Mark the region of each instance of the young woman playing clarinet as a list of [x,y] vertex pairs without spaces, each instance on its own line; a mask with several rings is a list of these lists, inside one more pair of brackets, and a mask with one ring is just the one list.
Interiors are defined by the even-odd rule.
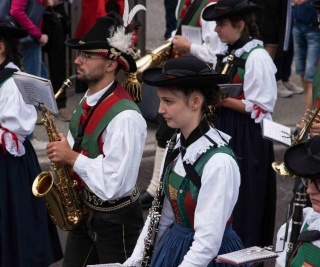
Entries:
[[[161,216],[158,227],[154,227],[157,222],[157,217],[149,216],[132,255],[124,264],[124,266],[140,266],[142,261],[144,266],[150,266],[154,267],[163,266],[202,266],[229,266],[222,264],[216,265],[215,260],[216,256],[243,248],[242,242],[232,228],[232,214],[238,195],[240,183],[240,175],[236,158],[228,144],[231,137],[216,129],[209,123],[212,119],[214,110],[221,101],[221,94],[216,84],[225,83],[229,78],[225,75],[216,74],[207,64],[196,58],[186,56],[169,60],[165,63],[163,68],[155,68],[144,71],[142,78],[146,84],[158,87],[158,95],[160,99],[159,113],[163,116],[169,127],[177,129],[178,133],[174,151],[164,156],[164,167],[161,178],[164,195],[163,203],[156,197],[152,211],[157,201],[164,207],[159,212]],[[151,251],[145,250],[150,245],[149,241],[151,241]],[[149,239],[157,233],[156,240]]]

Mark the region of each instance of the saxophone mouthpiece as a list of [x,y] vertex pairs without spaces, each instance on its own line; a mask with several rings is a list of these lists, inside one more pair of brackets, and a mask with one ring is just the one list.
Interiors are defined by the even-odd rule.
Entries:
[[75,79],[77,75],[75,74],[72,75],[64,81],[61,87],[55,95],[55,99],[56,99],[61,95],[64,90],[71,87],[72,85],[72,81]]

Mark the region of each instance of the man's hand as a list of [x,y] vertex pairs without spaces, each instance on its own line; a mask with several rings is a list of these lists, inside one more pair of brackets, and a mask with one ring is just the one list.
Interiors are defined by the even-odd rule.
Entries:
[[60,133],[59,136],[60,134],[61,141],[56,141],[48,143],[46,151],[49,159],[54,163],[67,164],[73,166],[79,154],[79,153],[76,152],[72,150],[64,134]]
[[310,128],[310,135],[311,137],[318,136],[320,135],[320,123],[312,123],[311,127]]

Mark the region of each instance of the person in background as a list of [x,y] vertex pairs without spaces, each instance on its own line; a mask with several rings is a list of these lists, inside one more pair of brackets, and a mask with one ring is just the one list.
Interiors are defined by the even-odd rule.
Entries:
[[230,63],[230,67],[226,73],[230,76],[230,83],[242,83],[242,92],[237,95],[228,97],[222,100],[214,123],[215,127],[231,136],[230,146],[234,151],[238,160],[241,176],[241,185],[238,200],[233,213],[233,224],[234,228],[246,247],[255,246],[269,246],[272,242],[275,220],[276,198],[276,186],[275,173],[270,165],[274,160],[273,143],[262,136],[261,122],[265,119],[272,120],[272,114],[277,98],[277,89],[275,76],[276,68],[270,55],[263,47],[263,42],[259,39],[259,30],[255,21],[255,14],[260,7],[251,2],[244,0],[219,0],[216,5],[207,7],[203,13],[203,18],[208,21],[214,20],[217,24],[215,31],[225,45],[221,53],[226,57],[231,54],[235,57]]
[[62,250],[56,228],[49,218],[44,198],[38,198],[33,195],[31,190],[34,180],[41,171],[37,157],[33,147],[26,136],[33,131],[37,118],[37,113],[35,107],[25,103],[12,75],[15,71],[19,71],[21,67],[21,56],[18,50],[18,38],[27,37],[28,31],[18,28],[7,22],[1,22],[0,27],[0,143],[0,243],[0,266],[33,266],[46,267],[62,258]]
[[158,227],[153,226],[158,218],[152,217],[151,209],[132,256],[125,262],[123,266],[139,266],[144,258],[143,252],[147,244],[145,240],[156,234],[151,262],[151,266],[221,266],[213,261],[217,255],[238,250],[243,248],[242,242],[232,228],[231,215],[238,196],[240,181],[240,175],[235,156],[228,144],[231,137],[219,131],[210,124],[215,109],[221,101],[221,94],[217,84],[228,82],[228,76],[217,74],[206,63],[195,57],[187,56],[168,60],[162,68],[153,68],[145,70],[142,75],[143,82],[158,87],[158,95],[160,99],[159,113],[163,116],[170,127],[175,129],[178,133],[173,152],[166,150],[162,173],[162,190],[159,195],[164,194],[163,204],[159,198],[155,198],[164,207],[159,211],[161,215]]
[[167,40],[171,38],[171,34],[176,28],[177,21],[176,18],[175,13],[178,2],[178,0],[164,0],[165,12],[166,29],[164,35],[164,39]]
[[[48,41],[48,35],[42,32],[42,19],[40,19],[38,25],[35,25],[33,21],[27,16],[26,11],[28,0],[11,0],[10,14],[20,27],[27,30],[29,35],[28,37],[20,40],[20,52],[22,55],[22,60],[23,70],[28,73],[33,75],[42,77],[47,79],[47,71],[44,65],[42,58],[42,54],[41,47],[45,45]],[[40,140],[34,136],[33,131],[28,137],[36,150],[46,150],[46,142]],[[57,0],[35,0],[39,7],[36,12],[41,14],[41,18],[42,17],[45,7],[53,6]],[[37,124],[42,124],[41,120],[42,116],[40,111],[38,111],[38,115]]]
[[[173,55],[174,57],[190,54],[206,62],[215,67],[217,61],[216,54],[222,49],[222,45],[216,33],[214,33],[215,23],[214,21],[206,21],[202,19],[202,13],[204,8],[209,5],[214,5],[215,1],[208,0],[204,1],[198,0],[179,0],[176,9],[176,15],[177,21],[176,30],[172,32],[171,40],[173,45]],[[160,120],[158,128],[156,132],[156,150],[153,173],[151,180],[147,188],[142,192],[141,199],[144,208],[149,208],[155,195],[158,184],[161,162],[165,149],[166,144],[175,130],[171,129],[160,115]],[[201,44],[192,43],[187,38],[182,35],[182,25],[186,25],[190,27],[201,28]]]
[[[294,44],[294,54],[296,73],[301,76],[301,81],[305,96],[304,113],[312,107],[312,83],[315,76],[317,66],[320,56],[320,33],[319,24],[317,18],[317,11],[311,6],[312,0],[305,1],[297,0],[293,0],[292,14],[293,20],[293,31],[292,29]],[[304,126],[304,121],[300,120],[295,131],[295,135],[298,135]]]
[[[283,245],[286,229],[286,223],[279,230],[277,234],[276,251],[282,251],[277,259],[277,266],[283,267],[288,266],[292,267],[309,266],[320,266],[320,199],[320,165],[319,161],[320,155],[320,136],[315,136],[306,142],[298,144],[289,148],[285,153],[284,158],[285,165],[290,172],[291,173],[301,178],[303,184],[306,188],[306,193],[309,195],[312,207],[304,208],[301,221],[296,221],[296,224],[301,223],[301,232],[298,236],[297,240],[291,240],[294,244],[295,249],[289,258],[287,254],[288,242]],[[287,236],[291,238],[292,222],[291,220],[290,223],[289,232]]]
[[68,233],[63,267],[76,267],[94,264],[117,262],[124,262],[131,254],[143,224],[143,217],[142,208],[136,183],[146,138],[146,123],[132,97],[115,79],[116,73],[121,69],[127,72],[135,72],[137,68],[135,61],[132,56],[132,32],[137,24],[122,20],[118,13],[111,12],[106,16],[99,18],[89,32],[82,38],[71,38],[66,41],[66,45],[77,52],[75,62],[77,73],[77,78],[88,85],[88,89],[72,117],[67,137],[60,133],[61,141],[51,142],[47,145],[47,154],[50,160],[55,163],[70,165],[74,172],[73,179],[78,181],[81,198],[83,202],[89,209],[89,215],[84,225]]
[[[70,22],[64,6],[64,1],[58,0],[54,6],[47,7],[44,13],[43,19],[42,32],[48,35],[48,42],[42,47],[42,51],[48,58],[49,75],[52,85],[55,94],[56,94],[67,77],[67,60],[65,42],[70,32]],[[58,113],[57,115],[60,120],[66,122],[70,121],[71,117],[71,113],[67,107],[67,92],[64,90],[57,100]]]

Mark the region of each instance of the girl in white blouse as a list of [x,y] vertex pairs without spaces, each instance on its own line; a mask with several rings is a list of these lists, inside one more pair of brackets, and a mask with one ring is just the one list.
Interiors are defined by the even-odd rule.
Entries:
[[[60,243],[53,244],[52,240],[59,240],[56,229],[51,222],[48,215],[44,199],[34,197],[31,190],[34,179],[41,171],[36,154],[30,142],[26,136],[33,131],[38,116],[34,106],[25,103],[12,76],[13,72],[18,71],[21,66],[21,55],[17,52],[18,46],[18,38],[26,37],[27,31],[15,27],[10,23],[0,23],[0,234],[0,242],[5,245],[0,246],[0,266],[48,266],[55,261],[62,258],[62,253]],[[58,253],[55,259],[53,253],[53,245]]]

